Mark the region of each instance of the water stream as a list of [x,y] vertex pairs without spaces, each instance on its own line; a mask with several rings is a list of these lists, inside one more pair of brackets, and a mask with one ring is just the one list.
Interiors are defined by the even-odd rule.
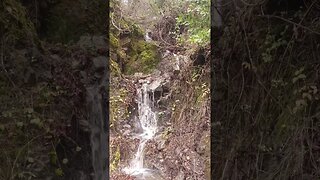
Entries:
[[155,173],[153,173],[154,170],[144,167],[144,154],[145,146],[148,140],[152,139],[157,131],[157,118],[156,113],[151,109],[154,105],[154,91],[150,90],[150,86],[146,81],[141,87],[137,89],[138,113],[138,118],[140,122],[142,130],[142,133],[137,136],[140,140],[140,142],[136,153],[129,166],[123,169],[125,173],[136,177],[142,180],[154,179]]

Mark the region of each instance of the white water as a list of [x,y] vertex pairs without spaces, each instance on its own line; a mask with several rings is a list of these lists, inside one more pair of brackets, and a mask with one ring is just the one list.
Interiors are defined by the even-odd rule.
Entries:
[[138,137],[140,138],[140,142],[136,153],[133,160],[131,162],[129,166],[123,169],[125,173],[130,175],[137,176],[145,177],[150,175],[151,169],[145,168],[144,165],[144,151],[147,141],[153,138],[157,130],[157,118],[156,113],[152,111],[152,107],[154,104],[154,95],[153,91],[151,91],[153,96],[149,97],[148,91],[150,91],[150,87],[147,83],[143,83],[141,88],[138,89],[138,118],[140,122],[143,132]]

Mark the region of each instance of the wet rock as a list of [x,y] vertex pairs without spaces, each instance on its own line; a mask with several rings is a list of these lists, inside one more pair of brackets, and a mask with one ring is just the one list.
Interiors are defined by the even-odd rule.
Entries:
[[155,71],[152,73],[152,76],[157,77],[161,76],[161,71],[157,70],[153,70]]
[[155,92],[158,91],[163,91],[162,86],[163,79],[158,79],[154,81],[150,84],[150,90]]
[[137,81],[139,82],[138,83],[142,84],[147,82],[147,80],[141,79]]

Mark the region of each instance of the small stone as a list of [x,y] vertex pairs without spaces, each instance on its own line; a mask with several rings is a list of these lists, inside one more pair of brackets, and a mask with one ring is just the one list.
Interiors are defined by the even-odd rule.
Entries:
[[163,150],[165,147],[165,140],[161,140],[158,142],[157,149],[159,150]]
[[130,129],[132,127],[128,124],[126,124],[122,126],[124,127],[122,128],[126,128]]
[[130,130],[125,130],[127,131],[124,131],[123,135],[125,136],[130,134]]

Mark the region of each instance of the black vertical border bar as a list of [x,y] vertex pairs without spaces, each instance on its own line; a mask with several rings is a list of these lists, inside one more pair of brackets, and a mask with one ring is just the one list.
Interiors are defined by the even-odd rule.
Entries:
[[106,32],[107,50],[107,65],[106,69],[107,81],[107,87],[105,88],[106,94],[106,107],[105,107],[107,112],[106,115],[106,123],[104,128],[106,129],[107,139],[107,147],[106,151],[107,155],[107,160],[106,158],[107,163],[105,164],[107,164],[105,168],[107,168],[107,175],[106,173],[107,178],[105,179],[110,179],[110,154],[109,150],[110,146],[109,142],[110,136],[109,121],[110,121],[109,117],[109,112],[110,104],[109,100],[110,96],[110,52],[109,29],[110,29],[109,25],[110,20],[109,22],[110,15],[109,17],[110,11],[110,0],[102,0],[106,2],[106,23],[105,28],[106,26]]

